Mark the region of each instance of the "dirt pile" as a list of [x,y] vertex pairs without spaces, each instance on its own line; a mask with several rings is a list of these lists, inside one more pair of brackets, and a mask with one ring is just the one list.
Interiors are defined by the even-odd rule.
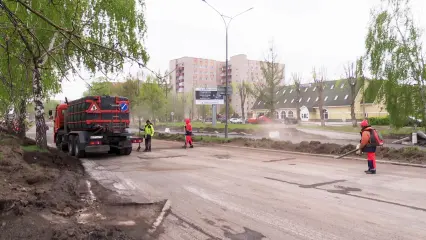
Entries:
[[[328,143],[322,143],[318,141],[303,141],[299,143],[293,143],[289,141],[276,141],[264,138],[265,139],[233,138],[227,139],[216,137],[212,137],[194,136],[194,142],[203,143],[203,142],[212,143],[221,143],[219,144],[227,143],[241,146],[279,150],[291,151],[316,154],[338,155],[343,154],[355,149],[357,147],[351,144],[343,145]],[[426,152],[416,147],[409,147],[398,149],[383,147],[378,147],[376,153],[378,159],[386,159],[394,161],[421,164],[426,164]],[[158,134],[156,137],[163,140],[184,141],[184,136],[180,134],[179,135],[167,134]],[[359,156],[354,153],[352,156],[364,157],[364,155]]]
[[144,204],[131,203],[127,200],[123,199],[101,186],[86,175],[80,161],[54,150],[45,152],[35,151],[34,142],[29,140],[22,142],[15,138],[0,134],[0,239],[35,239],[39,240],[50,239],[151,239],[146,233],[165,203],[142,205]]
[[[199,128],[193,127],[193,132],[196,133],[216,133],[214,132],[220,133],[224,133],[224,128],[205,127]],[[229,130],[229,132],[238,133],[252,134],[257,132],[256,129],[238,128],[233,128]],[[154,128],[159,131],[163,131],[167,128],[168,128],[173,132],[183,132],[184,123],[183,125],[182,123],[182,127],[167,127],[163,125],[159,125]]]

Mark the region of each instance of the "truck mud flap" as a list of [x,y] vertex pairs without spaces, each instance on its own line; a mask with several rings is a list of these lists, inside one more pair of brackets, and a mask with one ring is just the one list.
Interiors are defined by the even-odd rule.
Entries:
[[105,153],[110,151],[110,146],[108,145],[97,145],[95,146],[88,146],[85,148],[85,152],[88,153]]

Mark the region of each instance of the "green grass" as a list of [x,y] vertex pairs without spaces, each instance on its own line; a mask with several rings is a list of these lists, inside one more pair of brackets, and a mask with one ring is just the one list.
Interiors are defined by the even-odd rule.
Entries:
[[[223,129],[225,128],[225,124],[223,123],[216,123],[216,126],[213,127],[211,123],[195,122],[193,122],[191,123],[193,128],[210,128]],[[258,129],[259,127],[258,125],[254,124],[234,124],[230,123],[229,122],[228,127],[230,130],[235,129]],[[184,123],[182,122],[174,122],[172,123],[161,123],[157,124],[157,126],[174,127],[182,127],[183,129]]]
[[47,152],[49,151],[45,149],[41,149],[35,145],[28,145],[26,146],[21,146],[21,149],[26,152]]
[[[355,128],[350,125],[338,126],[328,126],[322,127],[318,125],[301,125],[300,128],[314,129],[340,132],[353,133],[357,133],[361,132],[359,127],[355,127]],[[408,135],[412,133],[413,132],[413,128],[409,127],[401,128],[399,129],[391,128],[388,126],[372,126],[376,129],[384,136],[389,135]]]

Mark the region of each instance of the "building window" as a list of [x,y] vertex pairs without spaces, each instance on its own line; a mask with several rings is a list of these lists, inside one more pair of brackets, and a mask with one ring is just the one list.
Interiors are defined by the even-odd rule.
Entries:
[[346,95],[344,99],[346,100],[348,97],[348,95]]
[[307,102],[309,102],[311,98],[309,97],[307,100]]
[[285,99],[284,102],[285,104],[287,101],[287,99]]
[[327,101],[328,97],[327,95],[324,100],[325,101]]
[[364,113],[364,118],[368,118],[368,113]]
[[331,90],[334,89],[334,85],[331,85],[331,89],[330,87]]
[[274,114],[275,119],[278,119],[279,118],[279,114],[276,110]]
[[292,99],[291,103],[295,102],[294,101],[294,99]]
[[325,120],[328,120],[329,116],[328,111],[327,109],[323,109],[323,115]]
[[319,97],[317,97],[316,100],[317,102],[319,99]]
[[313,90],[314,92],[316,89],[316,85]]
[[293,118],[293,111],[289,111],[288,113],[288,117],[291,118]]
[[286,112],[284,111],[282,111],[280,115],[281,115],[281,119],[285,119],[286,117]]
[[334,99],[335,100],[339,99],[338,98],[338,95],[336,95]]

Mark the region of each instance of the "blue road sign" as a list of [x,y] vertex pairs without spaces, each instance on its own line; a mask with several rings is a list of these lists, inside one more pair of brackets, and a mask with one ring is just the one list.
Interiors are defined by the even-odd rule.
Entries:
[[123,112],[128,110],[128,105],[125,103],[120,103],[120,110]]

